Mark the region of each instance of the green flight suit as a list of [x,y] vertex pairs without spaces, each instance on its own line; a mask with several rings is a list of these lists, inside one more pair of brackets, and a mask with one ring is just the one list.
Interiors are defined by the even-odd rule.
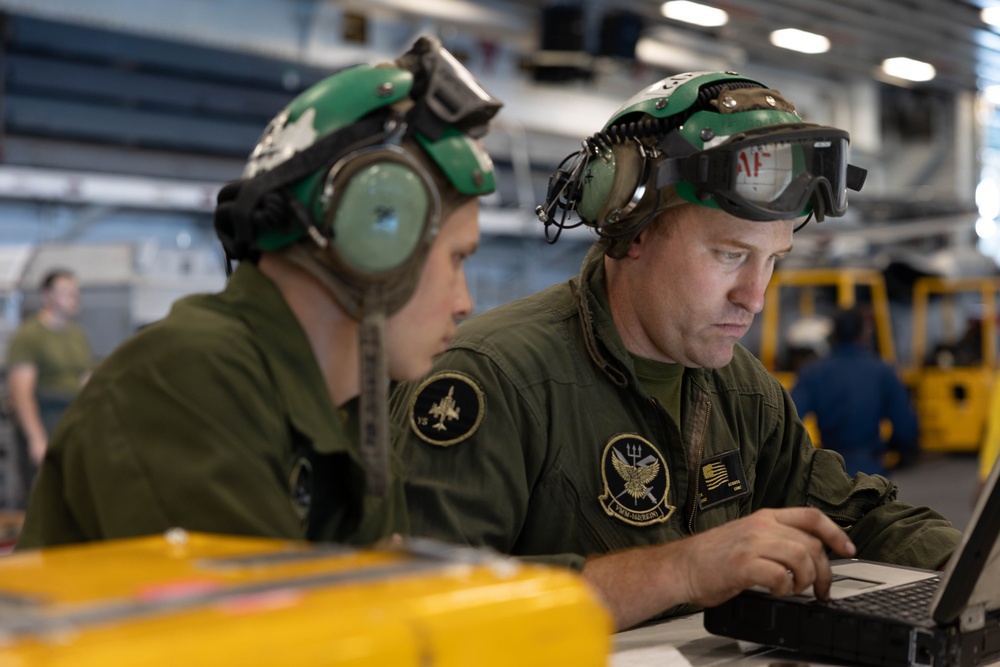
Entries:
[[936,512],[896,501],[897,487],[883,476],[848,476],[837,453],[814,449],[786,391],[745,348],[737,345],[732,363],[720,369],[684,369],[679,424],[636,381],[633,364],[613,324],[606,300],[602,254],[592,249],[578,278],[484,313],[462,324],[448,351],[438,358],[427,380],[397,387],[392,399],[393,422],[405,429],[399,449],[404,462],[411,527],[415,534],[495,548],[502,552],[580,567],[587,556],[684,538],[767,507],[816,506],[848,530],[862,558],[926,567],[938,567],[957,545],[961,534]]
[[98,367],[54,434],[31,497],[18,548],[124,537],[159,532],[174,526],[196,531],[368,544],[394,531],[407,530],[401,480],[396,476],[385,500],[365,493],[365,476],[358,443],[357,400],[340,410],[334,408],[306,335],[274,284],[247,261],[239,266],[223,292],[180,299],[166,319],[143,330],[122,345]]

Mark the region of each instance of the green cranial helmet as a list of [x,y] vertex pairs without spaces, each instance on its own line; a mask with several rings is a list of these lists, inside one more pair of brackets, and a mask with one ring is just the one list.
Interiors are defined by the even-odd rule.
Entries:
[[[843,215],[847,205],[847,188],[860,189],[865,171],[847,163],[848,134],[842,130],[803,122],[790,102],[777,91],[732,72],[694,72],[668,77],[642,90],[617,110],[601,131],[584,141],[584,149],[568,157],[550,180],[547,201],[536,210],[547,227],[566,228],[566,217],[572,212],[607,241],[608,255],[621,256],[633,238],[659,212],[675,204],[686,203],[721,209],[744,219],[760,221],[795,218],[814,213],[818,220]],[[563,209],[562,219],[556,221],[557,209]]]
[[[351,314],[359,310],[363,291],[374,284],[382,293],[389,313],[405,304],[439,222],[460,204],[496,189],[493,164],[478,140],[501,105],[432,37],[421,37],[411,50],[390,64],[354,66],[330,76],[300,94],[270,122],[250,156],[242,180],[223,189],[215,224],[229,255],[239,258],[285,249],[306,239],[323,248],[322,259],[337,284],[338,299]],[[291,209],[274,200],[274,193],[279,193]]]
[[228,257],[252,260],[262,252],[276,252],[317,279],[350,316],[359,321],[360,450],[365,466],[366,493],[385,496],[390,486],[387,414],[388,369],[383,341],[386,319],[410,300],[439,224],[460,204],[495,190],[494,167],[478,141],[501,106],[433,37],[422,37],[393,64],[356,66],[330,76],[299,95],[271,121],[249,159],[242,179],[221,189],[214,223]]

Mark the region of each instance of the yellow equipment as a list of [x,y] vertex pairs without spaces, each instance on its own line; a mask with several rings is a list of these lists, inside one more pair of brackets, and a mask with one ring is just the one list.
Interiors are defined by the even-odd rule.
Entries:
[[361,550],[333,545],[192,533],[175,529],[157,536],[19,552],[0,558],[0,666],[87,667],[183,665],[410,666],[417,667],[607,665],[612,627],[610,618],[580,578],[570,571],[529,564],[482,551],[425,541],[407,541],[401,547]]
[[[759,358],[765,367],[789,390],[795,385],[796,369],[787,358],[781,359],[783,353],[787,356],[788,352],[782,324],[785,320],[813,318],[820,314],[817,308],[818,291],[832,292],[833,308],[850,308],[858,304],[859,300],[869,306],[873,315],[874,338],[881,358],[889,364],[895,364],[895,350],[886,285],[882,273],[873,269],[855,268],[822,268],[818,269],[796,269],[775,271],[765,293]],[[814,414],[803,416],[803,422],[815,447],[823,446]],[[782,305],[784,298],[789,295],[795,297],[783,314]],[[884,428],[886,440],[891,432],[891,426],[887,422]]]
[[[920,422],[920,447],[926,450],[976,452],[982,442],[997,365],[997,300],[1000,295],[1000,277],[948,278],[924,277],[914,282],[911,363],[902,375],[913,395]],[[932,323],[941,327],[939,335],[933,338],[929,335]],[[929,317],[932,301],[940,305],[933,317]]]
[[[976,452],[983,439],[991,394],[998,365],[998,300],[1000,296],[1000,277],[953,278],[923,277],[915,281],[913,288],[910,361],[898,372],[910,390],[919,422],[919,446],[926,451]],[[859,268],[776,270],[765,294],[759,356],[762,362],[785,387],[790,389],[795,383],[795,369],[781,356],[787,346],[782,325],[790,319],[817,316],[817,293],[822,290],[832,292],[836,307],[850,307],[861,301],[871,309],[877,351],[885,362],[897,366],[892,326],[884,277],[879,271]],[[807,416],[804,422],[817,447],[821,444],[814,420]],[[784,297],[791,295],[798,297],[788,302]]]
[[896,358],[887,291],[882,273],[873,269],[855,268],[824,268],[820,269],[792,269],[775,271],[765,293],[765,302],[762,314],[762,327],[759,357],[764,366],[789,390],[795,383],[795,369],[779,358],[782,339],[782,301],[784,296],[790,293],[797,298],[791,313],[792,318],[814,317],[818,314],[816,304],[818,290],[831,290],[834,294],[835,307],[848,308],[855,306],[860,298],[869,304],[874,318],[874,334],[879,354],[886,363],[895,364]]

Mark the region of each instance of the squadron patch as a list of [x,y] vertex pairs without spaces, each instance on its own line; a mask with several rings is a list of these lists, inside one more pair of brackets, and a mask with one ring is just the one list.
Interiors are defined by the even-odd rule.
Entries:
[[441,446],[451,446],[459,443],[473,435],[482,421],[485,410],[484,394],[478,383],[467,375],[456,372],[442,372],[434,375],[423,382],[414,394],[411,404],[410,415],[411,428],[418,437],[431,444]]
[[599,502],[608,515],[632,525],[642,526],[666,521],[677,508],[666,503],[669,487],[669,475],[665,460],[652,443],[635,434],[619,434],[609,440],[602,456],[602,473],[604,492],[599,498]]
[[702,462],[698,479],[699,491],[698,500],[699,508],[704,509],[729,500],[748,494],[750,491],[739,450],[734,450]]

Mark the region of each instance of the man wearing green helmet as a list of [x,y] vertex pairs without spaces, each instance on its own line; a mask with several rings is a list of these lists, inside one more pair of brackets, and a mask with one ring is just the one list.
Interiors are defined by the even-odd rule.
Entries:
[[240,261],[222,293],[189,297],[176,303],[169,316],[126,341],[102,365],[60,424],[33,490],[18,548],[133,536],[179,527],[189,530],[365,544],[407,528],[398,461],[389,455],[386,407],[389,380],[415,380],[425,373],[472,307],[462,264],[478,245],[478,197],[495,189],[493,165],[478,141],[500,106],[434,38],[424,37],[393,63],[349,67],[305,90],[272,120],[249,159],[242,178],[225,186],[219,194],[214,223],[229,261]]
[[847,134],[838,129],[804,123],[781,93],[732,72],[700,72],[669,77],[640,92],[552,176],[547,200],[537,210],[548,231],[586,223],[598,236],[577,278],[467,320],[425,380],[396,388],[391,399],[392,418],[403,430],[400,454],[407,463],[406,490],[413,532],[579,568],[604,599],[621,629],[652,617],[717,604],[755,584],[783,594],[813,586],[824,596],[832,580],[826,552],[925,567],[941,566],[958,543],[959,533],[937,512],[896,502],[896,487],[882,476],[848,476],[837,453],[814,449],[786,391],[739,342],[760,308],[776,259],[791,251],[793,229],[808,220],[844,215],[848,189],[860,189],[865,171],[847,163]]

